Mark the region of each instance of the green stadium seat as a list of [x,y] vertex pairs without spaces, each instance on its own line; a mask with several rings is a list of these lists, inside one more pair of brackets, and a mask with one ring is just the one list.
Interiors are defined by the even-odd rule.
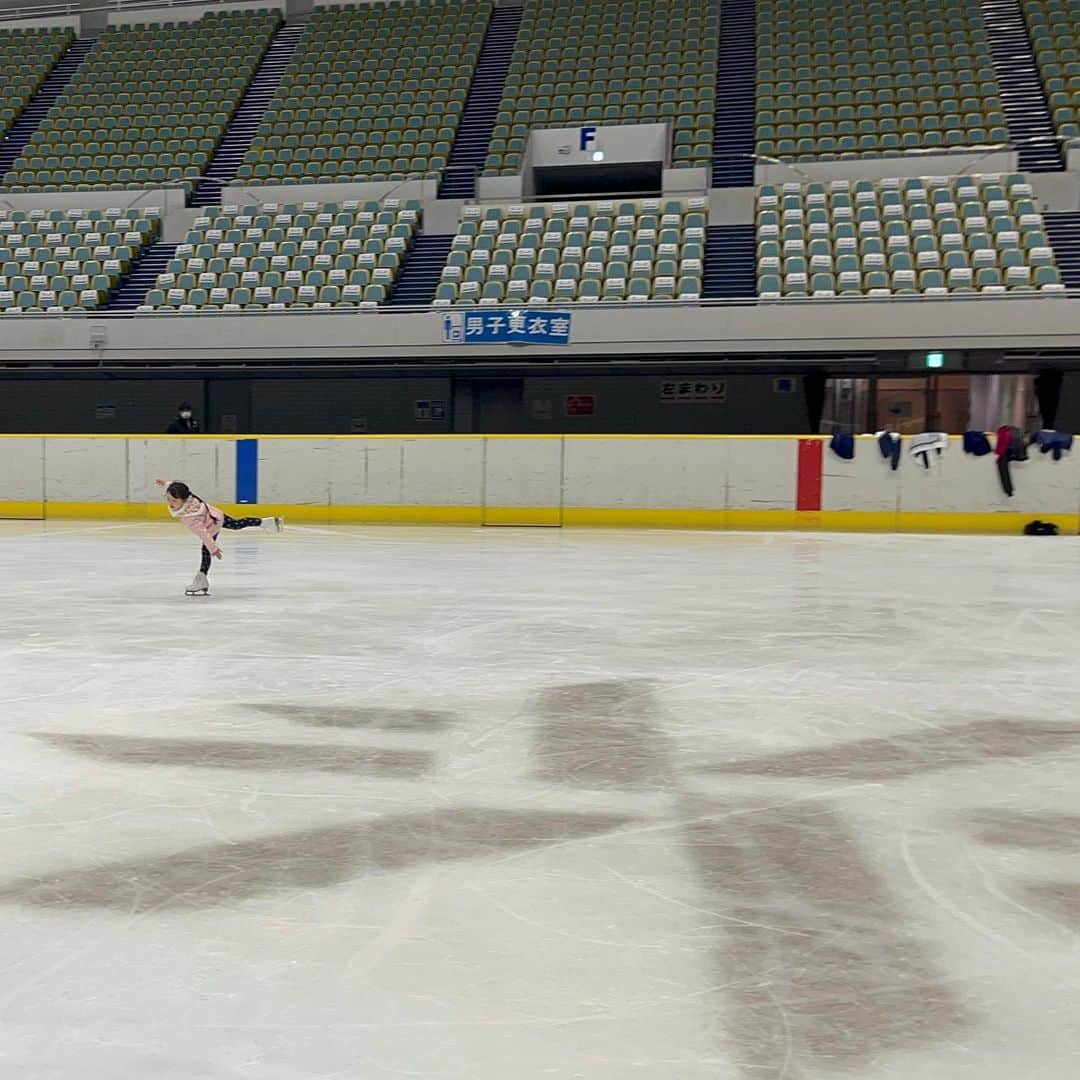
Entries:
[[606,0],[585,6],[566,0],[525,7],[484,171],[495,175],[520,172],[523,145],[508,140],[524,139],[530,128],[588,123],[616,124],[672,121],[674,130],[673,163],[678,166],[705,165],[711,156],[716,63],[718,55],[719,11],[705,0]]
[[1060,277],[1026,178],[1019,174],[1006,177],[973,176],[845,181],[763,186],[758,192],[756,213],[758,294],[764,297],[818,295],[944,294],[957,291],[1058,291]]
[[759,0],[757,5],[756,110],[756,151],[788,160],[893,155],[909,149],[958,147],[986,141],[991,130],[1007,129],[979,4],[951,4],[946,0],[912,0],[902,5],[868,5],[848,0],[808,8],[791,0]]
[[209,161],[209,154],[220,138],[281,18],[277,11],[211,12],[190,23],[107,26],[42,120],[2,182],[10,190],[57,190],[135,188],[173,182],[189,191]]

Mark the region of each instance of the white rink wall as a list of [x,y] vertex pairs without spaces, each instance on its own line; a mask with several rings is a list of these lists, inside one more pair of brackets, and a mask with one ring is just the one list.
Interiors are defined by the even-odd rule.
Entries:
[[[1037,516],[1046,520],[1076,517],[1080,500],[1080,445],[1057,461],[1031,446],[1028,461],[1009,466],[1015,490],[1011,499],[1002,490],[994,454],[978,457],[964,453],[961,437],[951,438],[948,450],[927,469],[909,454],[909,440],[904,440],[901,463],[894,473],[881,455],[874,436],[859,437],[854,461],[842,460],[825,448],[823,459],[822,507],[823,512],[903,514],[981,515],[1022,514],[1027,520]],[[1058,523],[1075,531],[1067,522]]]
[[1015,532],[1033,517],[1053,521],[1072,534],[1080,529],[1080,459],[1068,453],[1059,461],[1033,451],[1029,462],[1013,464],[1014,498],[1002,492],[994,457],[965,455],[958,437],[928,471],[904,448],[899,468],[893,472],[872,437],[859,437],[854,461],[838,459],[824,437],[644,436],[215,437],[72,436],[0,436],[0,517],[154,519],[161,515],[161,494],[154,479],[183,479],[199,494],[226,507],[257,506],[286,514],[295,521],[690,527]]

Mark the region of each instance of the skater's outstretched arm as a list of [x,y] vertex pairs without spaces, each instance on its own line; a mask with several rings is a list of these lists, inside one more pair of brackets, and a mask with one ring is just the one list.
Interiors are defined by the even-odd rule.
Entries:
[[205,548],[211,553],[212,557],[220,560],[223,556],[222,551],[214,536],[205,525],[200,522],[196,522],[190,526],[192,530],[202,541]]

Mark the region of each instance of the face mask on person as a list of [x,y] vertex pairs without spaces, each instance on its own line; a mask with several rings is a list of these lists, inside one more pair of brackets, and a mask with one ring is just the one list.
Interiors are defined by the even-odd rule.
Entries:
[[192,412],[185,410],[179,413],[180,418],[184,420],[190,420],[192,416]]

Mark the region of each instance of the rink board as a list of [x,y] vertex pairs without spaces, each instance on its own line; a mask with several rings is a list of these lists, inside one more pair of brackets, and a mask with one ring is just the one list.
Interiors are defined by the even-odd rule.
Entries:
[[1003,494],[993,456],[964,455],[959,438],[927,468],[905,452],[896,471],[881,455],[873,437],[860,437],[853,461],[838,459],[824,437],[734,436],[371,436],[295,437],[57,436],[0,436],[0,518],[156,520],[163,516],[158,479],[183,479],[194,491],[232,513],[279,513],[296,522],[781,530],[1016,533],[1032,518],[1055,522],[1066,533],[1080,532],[1080,460],[1068,453],[1059,462],[1040,454],[1013,466],[1014,497]]

